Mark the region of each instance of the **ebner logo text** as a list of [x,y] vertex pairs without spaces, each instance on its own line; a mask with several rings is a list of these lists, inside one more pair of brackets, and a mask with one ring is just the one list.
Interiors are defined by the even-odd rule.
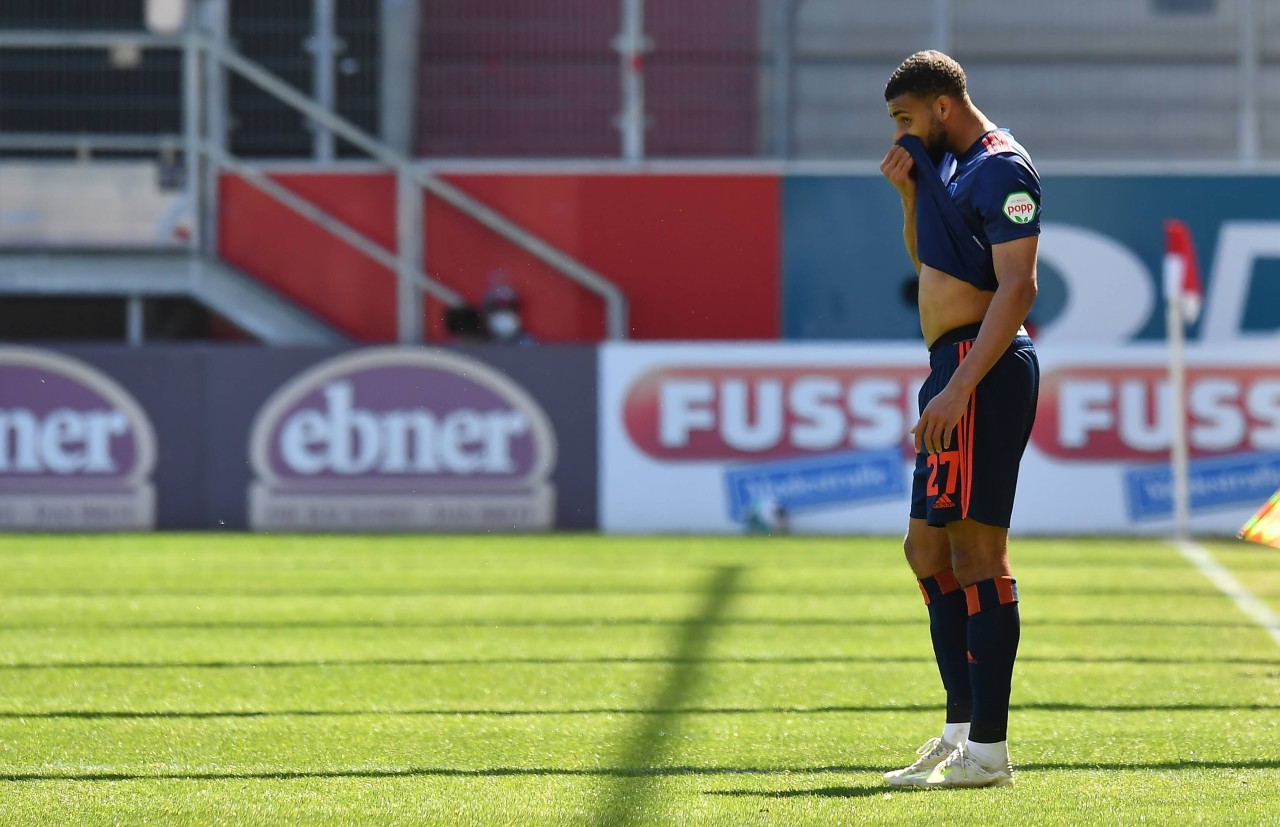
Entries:
[[355,406],[353,384],[348,381],[335,381],[323,388],[324,409],[301,409],[287,418],[281,427],[279,444],[282,457],[292,470],[307,476],[330,472],[342,475],[359,475],[374,471],[383,474],[508,474],[516,470],[511,448],[513,438],[529,433],[529,422],[522,413],[512,410],[481,411],[462,407],[440,415],[425,409],[377,412]]
[[119,469],[111,454],[111,439],[128,434],[129,424],[124,414],[115,410],[94,410],[82,412],[67,408],[55,409],[43,417],[28,409],[0,410],[0,472],[72,474],[113,474]]

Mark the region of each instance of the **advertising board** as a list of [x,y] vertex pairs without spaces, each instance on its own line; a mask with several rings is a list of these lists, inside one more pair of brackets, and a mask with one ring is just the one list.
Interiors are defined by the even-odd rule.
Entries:
[[548,479],[557,462],[558,441],[547,413],[518,383],[479,361],[451,353],[384,347],[330,358],[294,377],[278,389],[259,410],[250,433],[250,456],[256,479],[250,489],[249,524],[253,530],[548,530],[555,525],[555,485]]
[[[722,346],[622,344],[604,346],[601,358],[601,527],[610,532],[732,533],[746,531],[763,506],[784,512],[789,531],[800,533],[897,533],[905,531],[914,453],[907,431],[916,421],[916,394],[927,372],[924,346],[828,344]],[[1022,467],[1012,530],[1030,533],[1097,534],[1159,534],[1171,531],[1170,402],[1163,348],[1155,344],[1089,348],[1046,345],[1040,351],[1042,382],[1036,425]],[[1239,344],[1194,347],[1189,354],[1188,389],[1193,531],[1231,534],[1280,484],[1280,352],[1261,356],[1255,349]]]
[[221,353],[209,363],[210,417],[221,425],[214,436],[228,447],[209,456],[211,517],[258,531],[537,531],[596,528],[595,350],[588,347],[522,348],[481,347],[462,349],[385,347],[350,350],[308,349],[251,349]]
[[80,360],[50,351],[26,348],[0,347],[0,530],[137,530],[155,527],[156,498],[152,478],[158,446],[151,421],[136,399],[111,376]]
[[0,347],[0,530],[30,530],[491,531],[585,530],[597,528],[596,352],[590,347],[433,349],[427,348],[330,349],[81,346],[64,350]]

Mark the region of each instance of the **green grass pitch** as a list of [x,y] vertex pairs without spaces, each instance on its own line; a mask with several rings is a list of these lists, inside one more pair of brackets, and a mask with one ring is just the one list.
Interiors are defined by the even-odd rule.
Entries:
[[[378,825],[897,825],[1274,824],[1280,809],[1280,645],[1171,547],[1158,540],[1016,540],[1012,549],[1024,620],[1010,728],[1018,786],[978,791],[890,791],[879,778],[940,729],[942,698],[919,593],[892,538],[608,538],[596,536],[300,537],[212,535],[0,536],[0,824],[85,825],[289,824]],[[1280,553],[1226,540],[1207,544],[1216,558],[1274,611],[1280,611]]]

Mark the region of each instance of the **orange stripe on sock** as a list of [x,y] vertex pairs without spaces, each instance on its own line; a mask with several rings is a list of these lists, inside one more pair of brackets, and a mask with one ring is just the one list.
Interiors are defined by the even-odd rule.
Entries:
[[968,615],[973,615],[978,613],[981,609],[979,593],[976,585],[971,585],[964,588],[965,592]]
[[1000,603],[1002,605],[1006,605],[1017,601],[1016,595],[1014,589],[1014,582],[1012,577],[1006,576],[995,578],[995,584]]
[[959,589],[960,585],[951,569],[947,569],[939,572],[933,576],[937,583],[942,594],[948,594]]

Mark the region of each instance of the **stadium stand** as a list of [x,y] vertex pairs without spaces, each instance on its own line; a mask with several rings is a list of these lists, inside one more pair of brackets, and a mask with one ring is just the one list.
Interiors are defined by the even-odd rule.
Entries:
[[[947,51],[960,59],[992,108],[987,114],[1012,129],[1045,160],[1096,157],[1099,145],[1114,160],[1186,160],[1235,159],[1237,152],[1236,120],[1243,90],[1240,81],[1241,4],[1226,2],[1164,4],[1150,0],[1081,0],[1069,3],[1009,3],[998,0],[955,0],[950,5]],[[775,18],[779,2],[796,5],[794,157],[804,158],[876,157],[885,137],[881,119],[864,114],[881,110],[884,78],[903,56],[934,41],[936,0],[851,4],[834,0],[767,0]],[[1255,29],[1260,57],[1262,157],[1276,158],[1280,147],[1280,6],[1259,2]]]

